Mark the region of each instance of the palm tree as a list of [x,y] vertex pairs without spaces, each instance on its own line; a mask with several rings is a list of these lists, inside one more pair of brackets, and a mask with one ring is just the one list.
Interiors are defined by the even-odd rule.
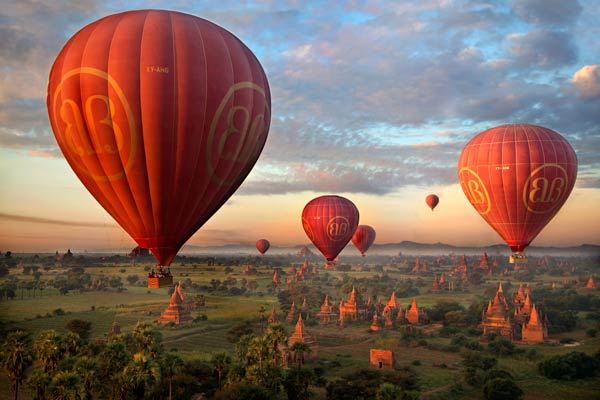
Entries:
[[182,368],[184,364],[182,359],[178,356],[171,353],[167,353],[161,361],[162,376],[168,379],[169,383],[169,400],[173,399],[172,398],[172,381],[174,376],[180,373]]
[[279,360],[281,357],[281,353],[279,349],[280,345],[285,343],[287,339],[288,335],[286,330],[283,325],[278,323],[279,324],[271,324],[267,329],[265,336],[269,342],[273,350],[273,357],[272,359],[273,365],[277,365]]
[[228,367],[231,363],[231,358],[228,354],[224,352],[220,352],[213,355],[211,361],[211,363],[215,369],[217,373],[218,377],[218,386],[220,390],[222,387],[222,377],[224,373]]
[[53,330],[48,330],[40,333],[34,344],[34,348],[37,358],[42,365],[45,372],[51,372],[57,369],[59,363],[62,359],[64,355],[63,347],[61,343],[61,337]]
[[260,318],[261,327],[261,331],[265,330],[264,329],[264,325],[266,308],[265,309],[264,305],[261,305],[258,311]]
[[53,400],[79,400],[79,394],[83,389],[80,377],[74,371],[58,371],[51,380],[50,390],[53,396]]
[[300,368],[303,364],[305,360],[304,357],[305,354],[309,354],[311,352],[311,348],[307,344],[300,342],[296,342],[291,346],[290,350],[293,354],[294,360],[296,363],[298,368]]
[[77,373],[81,380],[81,383],[83,387],[83,396],[84,400],[90,400],[93,398],[93,394],[94,388],[98,387],[100,382],[98,374],[98,365],[96,361],[92,358],[85,356],[79,358],[74,367],[74,371]]
[[160,366],[155,362],[153,358],[147,356],[142,352],[135,354],[132,362],[131,362],[124,368],[121,376],[123,384],[123,389],[130,393],[134,394],[134,398],[143,398],[146,392],[152,388],[160,379]]
[[26,332],[20,331],[16,331],[9,334],[2,348],[0,355],[1,362],[12,384],[12,388],[14,393],[13,399],[18,400],[18,395],[19,387],[25,377],[25,372],[33,361],[33,357],[31,347],[31,341],[29,336]]
[[29,387],[33,392],[32,400],[45,400],[46,396],[46,391],[51,381],[50,375],[42,370],[38,369],[34,369],[28,378],[26,382]]
[[157,331],[150,325],[146,323],[138,323],[134,329],[132,333],[137,343],[138,350],[150,355],[155,358],[161,348],[162,337],[161,333]]
[[260,337],[255,337],[250,341],[248,351],[248,358],[256,364],[259,369],[262,369],[264,366],[266,361],[272,359],[273,350],[270,341],[264,336],[258,336]]

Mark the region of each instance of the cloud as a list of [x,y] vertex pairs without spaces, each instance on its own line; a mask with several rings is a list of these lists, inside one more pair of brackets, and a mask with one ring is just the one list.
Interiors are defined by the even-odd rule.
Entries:
[[535,66],[542,68],[553,68],[573,64],[577,59],[577,50],[569,33],[560,31],[536,30],[524,33],[518,33],[509,35],[507,39],[509,48],[509,53],[519,65],[528,67]]
[[[239,192],[243,194],[293,193],[307,190],[356,192],[382,195],[407,185],[424,186],[456,182],[455,168],[458,155],[465,142],[479,131],[506,122],[532,122],[564,132],[578,152],[584,184],[597,185],[594,175],[598,168],[595,132],[600,123],[596,104],[583,87],[595,88],[581,76],[576,79],[568,67],[578,61],[592,65],[585,40],[595,35],[587,36],[579,25],[600,16],[595,8],[570,1],[572,7],[544,6],[545,1],[515,1],[512,9],[496,2],[475,0],[392,2],[385,1],[316,3],[300,6],[296,1],[270,3],[248,2],[243,7],[236,1],[225,0],[210,4],[181,1],[168,5],[213,21],[234,33],[256,53],[267,73],[271,87],[273,117],[268,142],[257,165]],[[113,11],[114,4],[91,2],[75,4],[65,12],[51,2],[40,6],[32,1],[16,3],[1,11],[0,30],[7,41],[0,44],[2,74],[0,78],[0,147],[16,149],[38,156],[60,156],[48,125],[44,102],[48,69],[63,43],[79,27]],[[156,8],[165,8],[167,3],[157,2]]]
[[56,225],[62,226],[79,227],[104,228],[114,228],[118,225],[111,223],[83,222],[85,221],[72,221],[55,219],[51,219],[39,217],[32,216],[16,215],[12,214],[0,213],[0,219],[17,222],[34,223]]
[[600,65],[595,64],[593,65],[587,65],[575,72],[572,79],[572,83],[584,99],[596,99],[600,98]]
[[561,0],[518,0],[514,2],[513,9],[516,15],[529,22],[535,24],[560,25],[566,25],[574,23],[581,13],[583,9],[577,0],[571,0],[567,1]]

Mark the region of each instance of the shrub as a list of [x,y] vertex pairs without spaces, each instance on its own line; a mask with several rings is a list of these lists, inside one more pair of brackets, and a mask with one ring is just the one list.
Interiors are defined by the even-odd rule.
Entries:
[[599,360],[584,353],[574,351],[567,354],[555,356],[543,361],[538,364],[538,368],[541,374],[551,379],[564,380],[571,380],[595,376],[600,368],[600,362]]
[[86,339],[89,335],[91,328],[91,322],[80,319],[72,319],[66,324],[66,328],[70,331],[78,335],[83,339]]
[[52,315],[57,316],[62,316],[66,314],[62,308],[58,308],[52,311]]
[[483,390],[484,398],[487,400],[518,400],[522,398],[523,392],[512,379],[498,378],[493,378],[485,383]]

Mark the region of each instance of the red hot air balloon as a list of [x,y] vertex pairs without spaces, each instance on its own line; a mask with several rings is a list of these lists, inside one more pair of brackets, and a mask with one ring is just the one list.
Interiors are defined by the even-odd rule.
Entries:
[[577,176],[577,160],[575,152],[568,142],[559,134],[549,129],[533,125],[520,124],[516,125],[503,125],[479,133],[464,148],[458,162],[458,174],[462,189],[470,202],[479,213],[506,242],[514,253],[510,261],[525,259],[522,252],[556,214],[571,193]]
[[439,198],[438,196],[434,194],[431,194],[427,196],[425,200],[426,204],[431,208],[432,212],[436,206],[437,206],[439,202]]
[[256,247],[258,251],[262,254],[265,254],[270,247],[270,243],[268,240],[264,239],[259,239],[256,243]]
[[330,263],[335,259],[351,239],[357,227],[359,219],[359,212],[355,205],[349,200],[343,197],[332,195],[326,195],[311,200],[304,208],[302,215],[302,221],[303,227],[308,237]]
[[178,12],[155,10],[141,10],[126,12],[105,17],[83,28],[68,41],[54,62],[49,79],[47,102],[49,117],[56,139],[67,161],[83,184],[97,200],[140,246],[151,250],[160,265],[169,265],[181,246],[220,208],[242,183],[255,164],[265,144],[270,124],[270,92],[266,76],[258,60],[242,42],[226,30],[206,20]]
[[352,237],[352,241],[356,248],[360,251],[362,256],[364,257],[366,251],[370,248],[374,241],[376,237],[376,233],[374,229],[370,226],[366,225],[359,225],[354,233]]

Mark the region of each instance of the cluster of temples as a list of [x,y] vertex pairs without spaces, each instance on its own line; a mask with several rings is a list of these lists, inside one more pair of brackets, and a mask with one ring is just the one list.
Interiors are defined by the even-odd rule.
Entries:
[[487,307],[482,314],[482,325],[484,338],[491,333],[500,336],[516,341],[520,341],[524,343],[542,343],[546,341],[548,337],[548,322],[547,317],[538,310],[532,300],[531,287],[520,285],[518,289],[513,295],[512,304],[514,310],[511,317],[509,304],[505,297],[501,282],[493,299],[489,301]]

